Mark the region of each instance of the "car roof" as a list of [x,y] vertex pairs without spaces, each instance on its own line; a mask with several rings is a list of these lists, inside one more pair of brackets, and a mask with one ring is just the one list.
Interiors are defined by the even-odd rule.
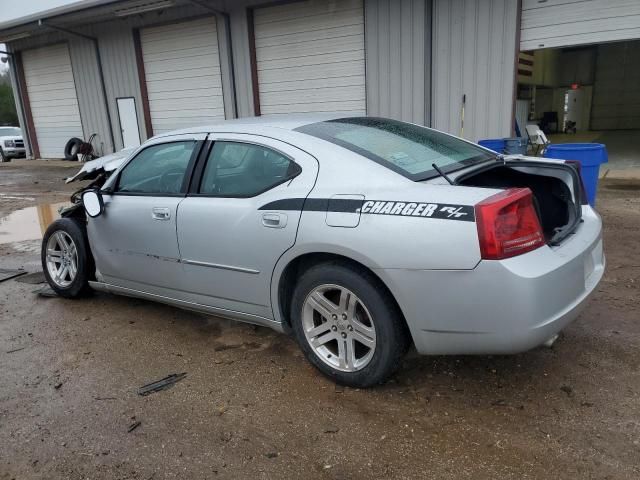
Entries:
[[341,113],[305,113],[303,114],[267,115],[256,117],[249,117],[225,120],[202,126],[181,129],[163,133],[155,136],[154,138],[159,138],[167,136],[194,133],[206,133],[213,132],[222,128],[228,132],[247,133],[247,128],[265,127],[270,128],[276,128],[290,131],[305,125],[343,118],[357,117],[362,115],[357,115]]

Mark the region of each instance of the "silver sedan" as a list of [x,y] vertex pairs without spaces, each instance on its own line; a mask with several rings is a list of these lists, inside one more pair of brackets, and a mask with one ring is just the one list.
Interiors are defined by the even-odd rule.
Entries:
[[294,335],[309,361],[329,377],[342,384],[364,387],[383,382],[398,366],[410,344],[421,354],[499,354],[519,352],[554,341],[559,331],[574,320],[604,274],[600,216],[586,203],[578,167],[568,162],[519,156],[505,157],[461,139],[430,129],[389,119],[314,115],[228,121],[205,128],[186,129],[154,137],[136,150],[87,164],[74,178],[94,181],[73,197],[75,204],[45,232],[41,258],[50,286],[61,296],[75,298],[92,289],[149,299],[189,309],[261,325]]

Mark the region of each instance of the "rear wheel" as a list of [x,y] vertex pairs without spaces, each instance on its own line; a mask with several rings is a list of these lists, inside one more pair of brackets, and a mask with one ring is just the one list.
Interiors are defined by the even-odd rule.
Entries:
[[366,270],[340,263],[325,263],[313,267],[303,274],[294,291],[291,314],[293,328],[298,342],[309,361],[323,373],[338,383],[355,387],[368,387],[385,381],[397,368],[409,342],[405,325],[393,301],[377,280]]
[[86,236],[84,226],[75,220],[68,218],[62,218],[52,223],[45,232],[42,245],[41,258],[45,278],[51,287],[58,295],[68,298],[74,298],[90,291],[88,282],[91,269],[91,258],[88,252]]

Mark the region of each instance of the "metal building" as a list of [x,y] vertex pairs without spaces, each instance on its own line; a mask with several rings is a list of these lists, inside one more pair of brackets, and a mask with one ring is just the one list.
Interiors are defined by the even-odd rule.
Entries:
[[[293,112],[334,111],[385,116],[427,125],[472,139],[509,136],[513,131],[519,48],[539,48],[544,42],[583,41],[586,34],[576,14],[576,26],[559,37],[546,10],[577,2],[558,0],[547,5],[536,0],[165,0],[70,0],[69,5],[0,24],[0,42],[6,43],[21,124],[32,157],[61,158],[66,141],[73,136],[88,138],[94,132],[97,151],[104,154],[138,143],[157,133],[190,125],[204,124],[225,118]],[[594,0],[583,4],[599,3],[637,10],[634,2]]]

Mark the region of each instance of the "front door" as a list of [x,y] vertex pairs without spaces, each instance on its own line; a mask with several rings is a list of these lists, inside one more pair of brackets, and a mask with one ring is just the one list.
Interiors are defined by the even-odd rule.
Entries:
[[190,173],[205,135],[181,135],[161,139],[139,151],[116,175],[105,187],[103,195],[106,210],[98,217],[89,219],[88,234],[97,268],[106,283],[158,294],[169,294],[163,289],[179,287],[182,276],[182,270],[176,232],[176,218],[178,206],[185,197]]
[[134,97],[128,97],[126,98],[118,98],[117,101],[118,113],[122,139],[123,144],[123,148],[135,147],[140,146],[141,142],[140,137],[135,101]]
[[209,151],[199,184],[178,207],[178,238],[185,275],[184,288],[192,294],[191,301],[221,308],[272,319],[270,296],[271,276],[278,258],[294,244],[301,211],[278,210],[277,200],[304,199],[312,189],[318,172],[318,162],[308,154],[288,144],[263,137],[237,134],[209,135],[214,142]]

